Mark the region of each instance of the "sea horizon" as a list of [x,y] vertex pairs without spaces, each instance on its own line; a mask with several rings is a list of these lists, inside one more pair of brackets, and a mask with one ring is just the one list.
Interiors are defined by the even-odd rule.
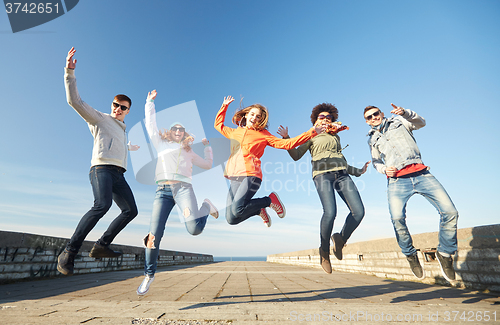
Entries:
[[265,261],[267,260],[267,256],[213,256],[214,262],[221,261]]

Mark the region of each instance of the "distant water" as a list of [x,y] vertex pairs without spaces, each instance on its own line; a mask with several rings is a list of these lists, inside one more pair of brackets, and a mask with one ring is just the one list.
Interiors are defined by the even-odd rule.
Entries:
[[266,261],[267,257],[268,256],[242,256],[235,257],[219,256],[214,256],[214,260],[215,262],[218,261]]

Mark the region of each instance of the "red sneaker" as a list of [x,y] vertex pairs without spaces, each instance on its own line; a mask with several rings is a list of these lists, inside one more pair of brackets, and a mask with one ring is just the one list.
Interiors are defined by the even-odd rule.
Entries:
[[271,225],[271,219],[267,213],[265,209],[266,208],[262,208],[260,213],[259,215],[263,220],[264,224],[268,227],[272,226]]
[[286,213],[285,208],[278,196],[276,192],[272,192],[269,196],[270,200],[271,198],[271,203],[270,207],[277,213],[280,218],[284,218]]

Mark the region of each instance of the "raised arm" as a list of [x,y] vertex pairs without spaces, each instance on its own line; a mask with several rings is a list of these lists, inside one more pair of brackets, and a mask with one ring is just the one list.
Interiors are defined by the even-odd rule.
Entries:
[[76,65],[77,60],[73,58],[76,52],[73,46],[69,51],[66,59],[65,74],[64,78],[65,80],[65,86],[67,101],[70,106],[89,124],[95,124],[100,121],[103,117],[102,113],[97,111],[89,105],[82,100],[80,96],[77,88],[76,79],[74,72]]
[[154,91],[148,92],[147,98],[145,106],[145,124],[147,132],[153,144],[153,146],[157,147],[161,139],[160,138],[159,131],[157,127],[156,116],[155,106],[154,101],[157,95],[157,90],[152,90]]
[[418,114],[408,109],[405,109],[401,107],[399,107],[391,103],[392,108],[394,109],[390,113],[403,117],[403,122],[407,129],[411,130],[411,131],[420,129],[426,125],[426,122],[424,118],[419,116]]
[[221,133],[224,137],[229,138],[230,138],[230,134],[235,130],[231,128],[224,125],[225,117],[229,104],[233,102],[234,98],[231,96],[226,96],[228,97],[224,97],[224,100],[218,113],[217,114],[214,124],[214,128]]

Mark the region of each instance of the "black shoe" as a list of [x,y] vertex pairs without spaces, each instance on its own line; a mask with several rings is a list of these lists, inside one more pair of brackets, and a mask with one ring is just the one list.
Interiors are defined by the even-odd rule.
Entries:
[[421,280],[425,278],[425,275],[422,267],[419,261],[417,254],[409,256],[407,256],[407,259],[410,265],[411,270],[415,277]]
[[451,256],[450,257],[446,257],[442,256],[437,250],[436,255],[440,265],[441,271],[445,279],[450,282],[455,280],[455,272],[453,266],[453,260]]
[[327,252],[321,249],[321,246],[319,249],[320,259],[320,263],[323,269],[327,274],[331,274],[332,272],[332,270],[330,260],[329,252]]
[[117,257],[122,255],[122,253],[117,251],[114,251],[107,246],[102,246],[96,243],[95,243],[92,249],[89,254],[90,257],[97,258],[105,258],[109,257],[110,258]]
[[340,234],[338,233],[334,233],[331,238],[333,243],[333,252],[335,256],[338,260],[342,260],[343,257],[342,250],[345,245],[345,243]]
[[58,256],[58,259],[57,270],[64,275],[73,275],[74,271],[74,260],[77,254],[69,251],[67,249],[63,249],[65,250]]

